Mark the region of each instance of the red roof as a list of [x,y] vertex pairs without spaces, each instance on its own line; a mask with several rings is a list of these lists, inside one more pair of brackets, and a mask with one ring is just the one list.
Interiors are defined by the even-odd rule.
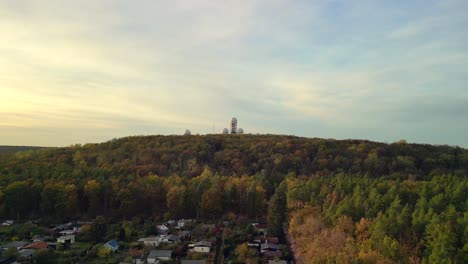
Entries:
[[23,247],[23,249],[43,249],[47,248],[48,244],[47,242],[40,241],[38,242],[32,243],[28,245]]

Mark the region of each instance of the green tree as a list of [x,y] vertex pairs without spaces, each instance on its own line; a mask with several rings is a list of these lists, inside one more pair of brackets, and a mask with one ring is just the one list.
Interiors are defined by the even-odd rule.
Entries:
[[271,198],[268,205],[267,221],[268,227],[268,233],[275,236],[279,236],[283,234],[283,224],[286,221],[287,209],[286,195],[287,191],[287,184],[284,180],[277,188],[275,192]]
[[102,198],[102,190],[101,185],[98,181],[94,180],[90,180],[85,184],[84,189],[84,191],[86,196],[88,200],[88,213],[91,215],[96,215],[102,211],[102,207],[103,203]]
[[456,244],[456,235],[448,222],[442,222],[440,218],[436,215],[435,215],[426,229],[426,235],[425,237],[427,245],[426,256],[423,262],[431,264],[435,263],[442,264],[446,264],[453,263],[452,260],[454,258],[456,251],[455,242]]
[[222,212],[222,192],[221,190],[218,186],[212,185],[202,196],[201,202],[200,206],[203,212],[206,216],[210,216],[214,217],[220,215]]
[[176,186],[178,185],[171,187],[167,193],[167,199],[166,197],[167,205],[171,217],[178,218],[182,217],[185,215],[185,211],[186,193],[187,188],[184,186]]
[[24,181],[19,181],[9,184],[4,190],[4,194],[5,206],[8,213],[19,220],[24,217],[31,213],[35,203],[32,191],[28,182]]

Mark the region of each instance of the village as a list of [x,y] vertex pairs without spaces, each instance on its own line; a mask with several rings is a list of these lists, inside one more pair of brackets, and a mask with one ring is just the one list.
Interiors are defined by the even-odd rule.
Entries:
[[[180,219],[159,222],[150,228],[147,236],[137,236],[139,232],[131,231],[131,234],[125,234],[125,227],[118,230],[109,225],[106,233],[99,231],[99,220],[87,222],[70,222],[49,228],[42,228],[29,223],[29,229],[38,231],[26,231],[31,235],[29,239],[18,240],[16,236],[10,241],[3,241],[0,247],[1,255],[0,264],[23,263],[92,263],[147,264],[166,263],[199,264],[237,263],[257,263],[280,264],[293,263],[289,248],[280,238],[268,235],[266,224],[259,222],[252,222],[244,219],[226,220],[217,222],[209,221],[205,222],[192,219]],[[22,224],[16,224],[11,220],[5,220],[0,227],[0,233],[3,240],[9,229]],[[109,233],[114,234],[107,242],[96,243],[92,240],[99,233],[109,239]]]

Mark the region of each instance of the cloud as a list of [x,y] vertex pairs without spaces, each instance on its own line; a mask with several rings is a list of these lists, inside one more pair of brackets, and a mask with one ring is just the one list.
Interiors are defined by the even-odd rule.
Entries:
[[[187,127],[194,132],[207,133],[212,131],[213,121],[218,130],[226,126],[231,116],[238,116],[240,125],[248,132],[288,133],[301,135],[346,138],[352,137],[391,140],[407,136],[415,141],[468,145],[466,135],[445,139],[437,135],[426,136],[427,126],[438,130],[437,123],[455,125],[466,119],[464,103],[468,78],[463,70],[468,67],[468,34],[464,26],[468,21],[463,11],[467,4],[462,1],[414,1],[405,3],[365,1],[287,1],[283,0],[225,1],[143,1],[135,2],[119,0],[89,1],[30,0],[20,1],[7,0],[0,3],[0,137],[0,144],[18,143],[59,145],[102,140],[127,134],[182,133]],[[461,131],[468,132],[466,127],[458,126]]]

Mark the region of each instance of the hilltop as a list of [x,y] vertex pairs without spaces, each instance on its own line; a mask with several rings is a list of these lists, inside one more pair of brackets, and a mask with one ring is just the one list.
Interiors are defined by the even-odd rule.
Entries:
[[21,151],[36,150],[44,148],[45,147],[29,146],[14,146],[0,145],[0,154],[10,154]]
[[162,176],[178,175],[190,177],[199,176],[206,166],[219,175],[253,175],[261,173],[267,178],[291,173],[308,176],[317,173],[326,174],[342,172],[360,172],[375,176],[389,175],[396,172],[406,176],[423,177],[435,169],[445,172],[453,172],[466,169],[468,164],[468,150],[457,147],[399,143],[389,144],[360,140],[338,140],[275,135],[205,135],[201,136],[138,136],[121,138],[98,144],[75,145],[70,147],[47,149],[7,156],[0,162],[9,164],[2,172],[7,175],[11,169],[21,176],[32,175],[29,164],[39,165],[44,172],[39,177],[54,178],[62,174],[70,176],[75,172],[84,176],[99,175],[111,176],[126,175],[144,176],[151,174]]

